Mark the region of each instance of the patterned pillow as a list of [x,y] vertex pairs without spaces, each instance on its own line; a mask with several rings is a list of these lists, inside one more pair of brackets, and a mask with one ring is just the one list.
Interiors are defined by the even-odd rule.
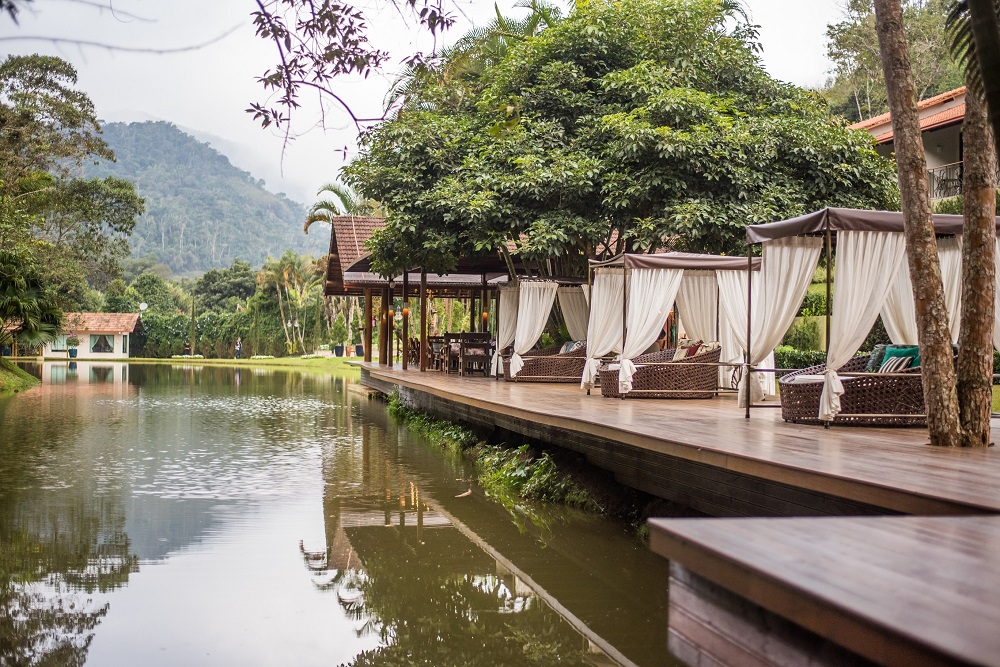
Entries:
[[702,340],[694,341],[687,340],[689,341],[681,341],[673,357],[674,361],[697,355],[700,350],[702,344]]
[[913,359],[912,357],[904,356],[897,356],[886,359],[885,361],[880,367],[878,373],[893,373],[902,371],[909,367]]
[[876,344],[873,349],[868,362],[865,367],[865,372],[873,373],[878,371],[883,363],[887,346],[886,344]]

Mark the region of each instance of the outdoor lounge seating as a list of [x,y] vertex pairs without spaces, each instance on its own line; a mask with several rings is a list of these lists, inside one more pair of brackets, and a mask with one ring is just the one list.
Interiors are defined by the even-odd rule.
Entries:
[[524,355],[524,366],[518,374],[512,377],[510,373],[510,358],[505,356],[503,361],[504,379],[513,382],[572,383],[579,383],[587,358],[586,345],[577,349],[563,353],[558,352],[561,348],[548,348],[536,350],[531,350]]
[[[834,424],[866,426],[927,426],[925,413],[920,368],[908,369],[899,373],[863,373],[870,356],[861,356],[852,359],[838,369],[845,392],[840,398],[841,410],[833,420]],[[779,380],[782,418],[790,422],[823,425],[828,423],[817,418],[824,381],[825,365],[817,365],[787,374]],[[859,375],[842,375],[856,372]]]
[[[711,398],[716,395],[719,375],[717,366],[721,356],[721,347],[716,348],[674,361],[676,348],[644,354],[635,358],[636,371],[632,379],[633,389],[624,396],[631,398],[679,398],[688,399]],[[604,364],[599,372],[602,397],[620,398],[618,364]]]

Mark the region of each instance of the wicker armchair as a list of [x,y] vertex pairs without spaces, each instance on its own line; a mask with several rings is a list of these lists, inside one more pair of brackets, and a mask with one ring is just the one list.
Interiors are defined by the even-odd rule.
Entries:
[[509,371],[510,356],[505,356],[503,360],[504,380],[518,382],[567,383],[580,382],[587,358],[586,346],[564,353],[559,353],[559,348],[549,348],[530,351],[523,356],[524,366],[516,376],[512,377]]
[[[842,378],[845,393],[840,397],[842,411],[833,419],[834,424],[866,426],[927,426],[923,397],[920,367],[893,374],[870,373]],[[795,379],[801,376],[823,376],[826,365],[818,365],[787,374],[779,380],[782,416],[785,421],[807,424],[826,425],[818,419],[820,399],[824,383],[822,378],[803,382]],[[837,370],[841,373],[863,373],[869,357],[861,356],[851,360]]]
[[[632,360],[637,368],[632,380],[633,390],[624,396],[631,398],[677,398],[688,399],[711,398],[715,396],[718,384],[718,364],[721,356],[721,348],[715,348],[673,362],[676,350],[670,349],[641,355]],[[602,397],[620,398],[618,364],[604,364],[599,371]]]

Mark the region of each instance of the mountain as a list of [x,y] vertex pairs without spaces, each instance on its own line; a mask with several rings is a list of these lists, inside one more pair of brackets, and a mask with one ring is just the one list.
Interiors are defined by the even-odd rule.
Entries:
[[135,182],[138,194],[146,199],[146,212],[138,221],[130,241],[134,257],[153,255],[179,275],[194,275],[210,269],[228,267],[236,257],[258,267],[267,256],[278,257],[287,249],[316,256],[326,253],[328,241],[323,234],[303,235],[302,229],[306,213],[304,205],[265,190],[264,182],[233,166],[225,155],[164,121],[104,124],[104,139],[116,154],[117,162],[103,161],[86,169],[86,177],[114,176]]

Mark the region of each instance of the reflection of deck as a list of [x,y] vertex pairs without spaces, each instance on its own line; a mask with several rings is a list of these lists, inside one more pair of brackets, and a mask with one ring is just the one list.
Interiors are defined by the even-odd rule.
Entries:
[[[777,515],[901,513],[926,514],[1000,512],[1000,452],[997,447],[986,450],[944,450],[927,446],[927,429],[901,429],[805,426],[783,423],[777,410],[759,409],[747,421],[730,396],[709,400],[615,400],[587,394],[574,385],[520,384],[367,366],[361,382],[385,391],[400,386],[406,398],[419,407],[443,416],[510,430],[585,453],[594,464],[612,470],[623,483],[678,501],[713,515]],[[1000,432],[994,431],[994,440],[1000,442]]]

